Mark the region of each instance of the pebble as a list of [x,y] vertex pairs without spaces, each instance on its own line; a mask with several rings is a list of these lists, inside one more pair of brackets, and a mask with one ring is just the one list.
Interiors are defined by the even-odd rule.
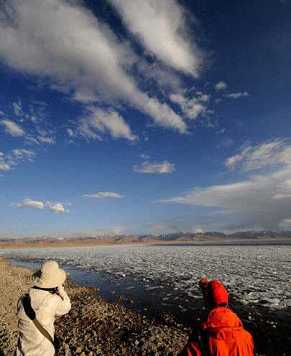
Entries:
[[[72,300],[72,309],[69,314],[58,319],[56,323],[56,334],[61,337],[64,341],[60,356],[118,356],[150,355],[163,356],[176,356],[182,349],[187,341],[190,330],[181,323],[177,323],[172,316],[165,317],[163,322],[153,320],[127,309],[121,304],[110,304],[95,295],[97,290],[76,286],[69,282],[66,288]],[[25,292],[30,284],[29,272],[23,269],[10,266],[0,261],[0,278],[5,287],[6,293],[2,293],[0,307],[0,347],[6,356],[15,347],[16,339],[16,329],[15,306],[20,295]],[[279,323],[272,321],[266,324],[266,319],[264,305],[258,309],[252,309],[245,305],[247,311],[244,319],[261,338],[263,347],[265,346],[264,340],[270,340],[263,355],[273,355],[271,347],[275,342],[278,333],[278,340],[284,337],[286,341],[281,346],[286,348],[281,353],[287,355],[288,339],[291,332],[290,327],[284,320]],[[280,298],[270,298],[269,302],[276,303],[280,302]],[[286,326],[283,337],[281,324]],[[253,314],[248,314],[251,309]],[[287,299],[286,304],[291,301]]]

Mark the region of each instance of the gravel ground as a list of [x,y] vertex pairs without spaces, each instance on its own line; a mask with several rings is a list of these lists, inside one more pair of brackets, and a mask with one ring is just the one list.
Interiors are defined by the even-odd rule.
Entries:
[[[72,309],[69,314],[57,320],[56,325],[56,333],[62,342],[61,355],[121,355],[177,355],[187,340],[187,330],[181,325],[169,325],[174,323],[171,319],[167,325],[159,323],[149,319],[133,311],[128,310],[120,304],[114,304],[108,303],[100,298],[96,289],[75,286],[69,282],[66,287],[72,302]],[[0,260],[0,281],[1,285],[0,320],[0,355],[8,355],[14,350],[17,337],[17,321],[15,313],[17,302],[20,296],[27,291],[31,283],[31,271],[23,268],[11,266],[4,260]]]
[[[134,356],[141,356],[145,355],[162,356],[178,355],[187,341],[190,329],[179,323],[170,316],[165,316],[158,321],[127,309],[120,303],[113,304],[107,302],[99,296],[97,289],[80,287],[73,284],[69,281],[65,287],[72,301],[72,309],[70,313],[56,321],[56,335],[60,338],[62,346],[60,355],[73,356],[78,355],[115,356],[119,355]],[[232,304],[246,326],[254,336],[259,356],[291,356],[291,311],[271,311],[265,308],[260,308],[241,305],[238,300],[232,300]],[[16,305],[20,296],[27,291],[31,284],[31,271],[27,269],[10,265],[6,260],[0,258],[0,355],[10,356],[16,346],[17,332]],[[197,313],[197,317],[202,317],[201,313]]]

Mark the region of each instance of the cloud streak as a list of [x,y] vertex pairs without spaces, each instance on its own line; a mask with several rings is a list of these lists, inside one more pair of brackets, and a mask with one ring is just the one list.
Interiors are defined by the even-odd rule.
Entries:
[[65,207],[63,203],[55,202],[46,202],[45,207],[46,207],[51,211],[57,214],[63,214],[67,212],[69,212],[69,210],[65,208]]
[[247,172],[261,169],[265,167],[276,166],[284,164],[288,165],[290,161],[291,152],[290,148],[285,140],[276,139],[275,140],[258,145],[254,146],[247,146],[237,154],[228,158],[225,162],[226,167],[232,169],[239,168]]
[[20,137],[25,135],[25,131],[18,124],[13,121],[9,120],[2,120],[0,123],[4,128],[6,133],[14,137]]
[[26,198],[20,203],[16,204],[16,207],[19,208],[25,208],[40,209],[44,209],[45,207],[45,205],[43,201],[35,200],[29,199],[31,198]]
[[101,139],[100,134],[107,132],[114,138],[124,138],[130,141],[134,141],[137,140],[137,136],[132,133],[130,128],[121,115],[115,111],[111,110],[102,110],[93,107],[89,109],[87,116],[84,116],[80,121],[78,132],[80,135],[88,139]]
[[169,162],[170,161],[156,162],[152,162],[146,161],[138,165],[134,165],[133,168],[134,172],[148,174],[170,174],[174,172],[175,170],[175,166],[174,164]]
[[65,208],[65,204],[58,202],[51,202],[47,201],[47,202],[40,200],[34,200],[30,198],[26,198],[21,202],[16,204],[17,209],[18,208],[26,208],[43,210],[46,209],[51,211],[54,213],[59,214],[63,214],[69,212],[69,210]]
[[156,98],[150,96],[139,89],[135,80],[129,73],[132,66],[139,59],[128,45],[120,41],[106,25],[97,20],[93,13],[76,2],[72,2],[61,0],[52,0],[39,2],[35,0],[10,0],[9,4],[2,3],[2,15],[0,19],[0,58],[11,67],[17,70],[44,78],[49,80],[53,88],[73,97],[77,102],[88,103],[104,101],[113,105],[120,103],[125,103],[130,105],[150,116],[156,125],[174,129],[183,134],[187,131],[187,127],[182,117],[176,114],[166,103],[162,103]]
[[5,155],[3,152],[0,152],[0,171],[4,172],[9,171],[17,166],[22,163],[26,161],[32,162],[35,157],[35,152],[31,150],[25,149],[14,149]]
[[117,9],[127,27],[144,45],[153,54],[162,62],[175,69],[197,77],[202,63],[202,54],[194,40],[189,38],[189,32],[187,28],[186,21],[187,16],[184,9],[174,0],[137,0],[133,1],[129,0],[110,0],[111,4]]
[[[10,103],[10,105],[6,108],[5,113],[0,111],[0,115],[4,118],[0,120],[0,124],[4,129],[5,133],[11,136],[24,139],[25,143],[32,145],[32,144],[41,145],[52,145],[56,143],[55,134],[55,128],[53,128],[45,112],[46,104],[42,102],[26,102],[25,106],[20,99],[18,101]],[[7,119],[14,116],[14,120]]]
[[184,95],[180,94],[172,94],[171,96],[170,94],[170,99],[173,103],[177,104],[188,119],[194,120],[198,118],[201,114],[205,113],[207,109],[207,105],[206,105],[209,99],[209,96],[205,94],[203,95],[196,95],[198,96],[192,98],[188,98]]
[[237,182],[226,184],[209,186],[204,188],[196,187],[191,191],[169,199],[161,200],[165,203],[173,203],[221,209],[223,214],[219,217],[224,220],[225,226],[230,225],[237,228],[248,228],[279,229],[290,220],[291,216],[291,144],[284,140],[275,139],[277,140],[267,142],[254,146],[249,146],[236,155],[231,157],[226,160],[226,166],[231,169],[238,168],[243,172],[247,172],[250,175],[244,179]]
[[225,97],[233,99],[238,99],[244,97],[248,97],[249,95],[249,93],[245,91],[243,92],[237,92],[233,93],[225,94]]
[[226,89],[227,88],[227,84],[225,82],[221,81],[220,80],[217,84],[216,82],[215,89],[217,91],[221,91]]
[[89,194],[84,194],[83,197],[86,198],[103,199],[122,199],[124,196],[118,193],[114,192],[95,192],[97,193]]

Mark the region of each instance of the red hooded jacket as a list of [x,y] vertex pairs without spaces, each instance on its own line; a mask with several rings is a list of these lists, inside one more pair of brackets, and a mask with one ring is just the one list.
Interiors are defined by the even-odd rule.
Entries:
[[[206,322],[202,324],[202,330],[204,330],[207,338],[206,353],[207,356],[254,356],[254,346],[251,334],[244,329],[241,321],[235,313],[228,308],[224,307],[218,307],[211,310],[209,314]],[[184,352],[184,355],[191,356],[204,356],[198,342],[192,341],[187,346]]]

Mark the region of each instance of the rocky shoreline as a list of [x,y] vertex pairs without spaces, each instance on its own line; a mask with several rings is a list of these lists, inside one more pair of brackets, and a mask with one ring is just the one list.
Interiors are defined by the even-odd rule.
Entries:
[[[66,287],[72,302],[72,309],[69,314],[57,320],[56,325],[56,335],[60,338],[62,346],[60,355],[75,355],[90,356],[144,355],[163,356],[178,355],[187,341],[190,329],[170,316],[165,316],[159,320],[148,317],[126,308],[120,303],[109,303],[100,297],[97,289],[80,287],[69,281]],[[263,308],[259,309],[240,305],[238,301],[234,301],[235,309],[242,318],[247,328],[252,331],[258,348],[259,354],[268,356],[291,355],[291,330],[289,313],[274,313]],[[18,299],[29,287],[31,283],[31,271],[27,269],[13,266],[3,259],[0,259],[0,276],[1,296],[2,300],[0,304],[0,355],[8,355],[14,350],[17,336],[17,322],[15,312]],[[201,313],[197,313],[197,317],[201,317]]]
[[[75,285],[69,281],[65,287],[71,299],[72,309],[69,314],[57,320],[56,325],[56,335],[60,338],[62,346],[60,355],[113,355],[177,355],[187,340],[187,330],[180,325],[168,325],[159,323],[135,312],[127,309],[120,303],[112,304],[101,299],[96,289],[80,287]],[[0,262],[0,280],[2,300],[0,304],[0,355],[8,355],[13,352],[16,343],[17,333],[16,305],[20,296],[27,291],[31,283],[31,272],[27,269],[13,266],[3,259]]]

